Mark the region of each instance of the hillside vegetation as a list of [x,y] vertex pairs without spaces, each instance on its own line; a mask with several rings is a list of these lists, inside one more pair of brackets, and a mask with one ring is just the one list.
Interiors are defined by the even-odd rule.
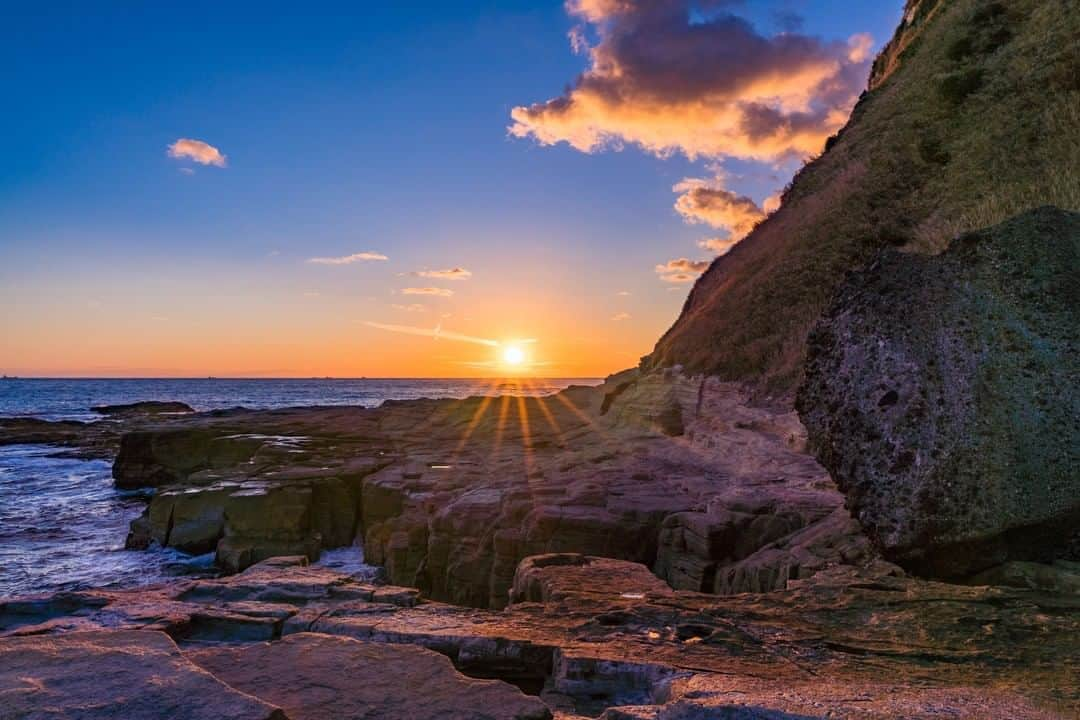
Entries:
[[788,398],[801,380],[807,334],[848,270],[862,266],[884,247],[900,247],[913,252],[940,253],[958,233],[990,226],[1027,209],[1048,204],[1080,211],[1080,4],[1072,0],[909,0],[902,24],[875,63],[867,89],[844,129],[828,142],[826,152],[803,168],[785,192],[782,206],[728,254],[716,260],[695,285],[678,319],[645,362],[652,366],[684,365],[687,370],[754,382],[762,391]]

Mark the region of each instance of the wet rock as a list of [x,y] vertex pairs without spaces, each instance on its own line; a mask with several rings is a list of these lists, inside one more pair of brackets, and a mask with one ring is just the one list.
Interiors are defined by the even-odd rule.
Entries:
[[1077,351],[1080,327],[1080,215],[1046,207],[1017,217],[1001,225],[956,239],[946,252],[935,257],[889,252],[865,271],[851,275],[811,337],[806,376],[797,401],[815,453],[847,495],[849,505],[886,557],[918,573],[955,579],[1010,560],[1046,560],[1067,556],[1080,514],[1080,355]]
[[132,720],[158,720],[163,717],[182,717],[189,720],[215,720],[225,717],[241,720],[287,720],[287,716],[276,707],[227,686],[207,672],[183,657],[174,642],[162,632],[140,631],[81,632],[58,635],[0,639],[0,715],[6,718],[50,718],[67,717],[88,720],[123,717]]
[[176,401],[142,401],[128,404],[99,405],[91,407],[92,411],[106,416],[113,417],[139,415],[184,414],[196,412],[193,408],[185,403]]
[[292,720],[339,718],[463,720],[546,720],[552,714],[538,699],[527,696],[511,685],[495,680],[478,680],[462,676],[444,656],[416,646],[380,644],[318,634],[302,633],[288,636],[279,642],[188,651],[188,658],[239,690],[282,707]]

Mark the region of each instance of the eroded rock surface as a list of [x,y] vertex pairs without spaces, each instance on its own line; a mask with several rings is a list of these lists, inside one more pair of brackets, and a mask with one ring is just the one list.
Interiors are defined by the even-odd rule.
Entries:
[[797,403],[818,457],[847,494],[851,508],[886,556],[916,571],[938,577],[959,578],[1011,560],[1045,561],[1076,556],[1080,523],[1080,215],[1045,207],[984,231],[958,238],[944,254],[932,257],[892,252],[846,282],[833,307],[812,334],[805,382]]
[[274,555],[303,554],[314,560],[322,549],[349,545],[360,535],[369,562],[384,567],[393,583],[420,587],[429,597],[476,607],[504,607],[517,564],[526,556],[556,552],[574,552],[642,562],[677,589],[724,593],[777,589],[835,564],[864,565],[872,556],[859,527],[842,513],[843,499],[822,467],[804,452],[805,432],[791,409],[754,406],[739,386],[686,377],[673,370],[642,375],[637,370],[620,373],[598,388],[576,387],[547,398],[479,397],[461,401],[390,402],[378,410],[340,408],[206,414],[145,426],[124,436],[114,468],[118,486],[159,488],[146,514],[133,524],[128,547],[168,546],[195,553],[215,551],[219,565],[232,573]]
[[[888,565],[831,568],[784,591],[724,597],[648,586],[648,569],[636,563],[574,555],[527,559],[514,586],[525,589],[520,601],[499,612],[419,600],[414,590],[366,584],[324,568],[306,567],[301,558],[267,561],[226,579],[187,581],[141,591],[90,591],[0,604],[0,643],[64,642],[104,628],[122,647],[131,637],[173,635],[185,653],[225,681],[283,708],[293,717],[286,695],[310,693],[306,705],[352,703],[363,694],[362,683],[342,684],[375,668],[347,661],[358,649],[311,637],[311,632],[375,644],[418,646],[444,655],[466,676],[510,682],[536,695],[560,717],[601,714],[614,718],[721,717],[908,718],[1069,718],[1080,710],[1079,661],[1075,651],[1080,599],[1029,590],[959,586],[897,577]],[[539,706],[506,686],[493,686],[509,700],[493,709],[533,711]],[[445,665],[437,672],[450,689],[468,685]]]
[[477,680],[459,674],[445,656],[417,646],[383,644],[310,633],[290,635],[278,642],[249,644],[241,647],[216,647],[191,651],[186,657],[236,689],[282,707],[291,720],[325,720],[331,718],[363,718],[371,720],[549,720],[552,712],[537,698],[527,696],[513,686],[497,680]]
[[232,688],[184,657],[173,641],[164,632],[121,630],[1,638],[0,643],[0,718],[30,720],[53,718],[152,720],[171,717],[192,720],[289,720],[279,708]]

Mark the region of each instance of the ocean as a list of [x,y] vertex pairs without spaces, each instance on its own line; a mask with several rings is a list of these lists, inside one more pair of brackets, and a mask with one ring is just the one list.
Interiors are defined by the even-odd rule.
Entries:
[[[119,491],[113,487],[110,462],[56,457],[56,448],[38,445],[0,446],[0,598],[94,587],[130,587],[158,583],[171,577],[215,574],[212,555],[189,556],[170,549],[124,550],[129,522],[140,515],[151,493]],[[52,420],[92,420],[100,417],[91,407],[148,400],[181,400],[199,411],[240,406],[259,409],[315,405],[351,405],[374,407],[389,399],[460,398],[476,395],[548,395],[573,384],[599,384],[599,379],[538,379],[520,380],[431,379],[206,379],[0,379],[0,417],[26,416]],[[378,571],[364,563],[362,546],[325,551],[319,563],[351,573],[370,576]]]

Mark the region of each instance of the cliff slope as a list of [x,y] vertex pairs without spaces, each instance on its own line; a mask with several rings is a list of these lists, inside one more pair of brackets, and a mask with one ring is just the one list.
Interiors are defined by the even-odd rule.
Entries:
[[683,364],[688,371],[714,374],[729,380],[754,380],[763,389],[789,397],[802,378],[807,333],[848,271],[866,264],[881,248],[895,245],[914,252],[938,253],[958,234],[992,225],[1025,210],[1047,204],[1080,211],[1080,6],[1069,0],[909,0],[903,22],[874,65],[868,88],[844,129],[828,143],[826,152],[803,169],[785,192],[783,206],[729,253],[715,261],[693,288],[676,323],[660,340],[646,363],[653,367]]

